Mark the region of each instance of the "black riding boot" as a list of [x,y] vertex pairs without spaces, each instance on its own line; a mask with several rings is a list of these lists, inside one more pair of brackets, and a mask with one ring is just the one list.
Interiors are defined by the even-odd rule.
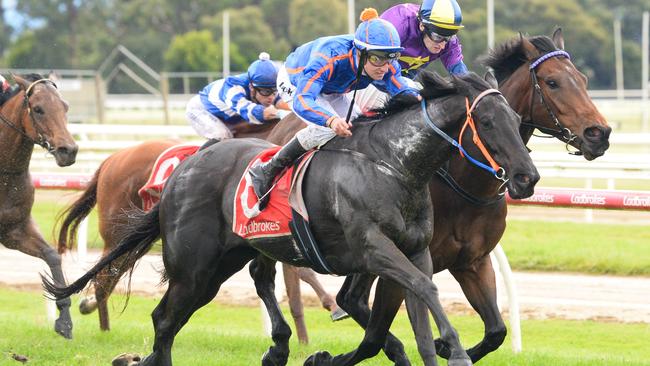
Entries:
[[[272,185],[274,177],[295,160],[306,152],[306,151],[295,137],[278,151],[272,159],[265,163],[256,165],[249,170],[249,174],[252,180],[252,184],[257,197],[262,197],[268,192]],[[259,209],[263,210],[266,206],[268,202],[268,195],[259,200]]]

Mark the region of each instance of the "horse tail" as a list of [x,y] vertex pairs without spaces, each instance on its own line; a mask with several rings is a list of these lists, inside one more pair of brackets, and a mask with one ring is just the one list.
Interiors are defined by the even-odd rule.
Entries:
[[[85,274],[67,287],[60,287],[55,284],[51,278],[47,278],[41,275],[42,282],[46,293],[57,299],[63,299],[81,291],[100,271],[109,266],[117,259],[126,254],[126,260],[122,263],[129,263],[131,273],[133,271],[136,261],[146,253],[147,253],[153,244],[160,236],[159,213],[159,206],[157,203],[150,211],[134,210],[128,213],[128,223],[124,228],[124,234],[118,245],[100,259],[98,263],[94,266]],[[124,273],[127,271],[122,271],[119,273]]]
[[97,190],[99,175],[103,166],[103,162],[96,171],[83,194],[70,206],[60,213],[57,217],[55,227],[61,224],[57,245],[59,254],[63,254],[66,250],[71,249],[76,245],[76,236],[78,228],[81,223],[89,214],[96,204],[97,198]]

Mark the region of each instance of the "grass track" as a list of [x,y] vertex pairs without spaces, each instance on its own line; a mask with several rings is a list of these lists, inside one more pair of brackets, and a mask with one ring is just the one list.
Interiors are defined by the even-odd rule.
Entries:
[[[99,333],[96,315],[82,316],[73,308],[73,318],[75,322],[74,339],[69,342],[54,334],[46,320],[42,294],[0,288],[0,351],[0,365],[19,365],[10,358],[11,352],[27,356],[30,360],[28,365],[51,366],[71,365],[80,366],[108,365],[115,355],[125,352],[149,353],[151,349],[153,332],[149,315],[159,299],[132,297],[125,313],[117,315],[123,304],[124,298],[117,295],[112,303],[115,308],[111,332]],[[479,364],[500,366],[513,365],[540,366],[558,365],[623,366],[650,365],[650,324],[622,324],[587,321],[568,321],[552,320],[540,321],[524,320],[523,325],[524,352],[515,356],[510,350],[510,339],[496,352]],[[196,313],[178,336],[173,349],[175,365],[245,366],[258,365],[260,357],[270,344],[270,340],[262,334],[259,308],[240,308],[211,303]],[[319,350],[328,350],[334,353],[346,352],[352,349],[362,337],[361,331],[349,320],[334,324],[329,321],[327,312],[313,308],[306,308],[306,314],[311,342],[310,346],[302,346],[292,340],[289,366],[299,366],[307,356]],[[451,317],[465,345],[473,344],[482,336],[482,325],[477,316]],[[414,365],[420,365],[405,311],[400,311],[392,330],[404,343]],[[381,354],[361,365],[391,365],[391,363]]]

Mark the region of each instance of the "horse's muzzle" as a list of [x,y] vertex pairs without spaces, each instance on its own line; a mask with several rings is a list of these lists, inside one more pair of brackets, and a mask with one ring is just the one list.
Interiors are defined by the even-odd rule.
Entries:
[[522,199],[530,197],[534,192],[534,188],[536,184],[540,178],[539,174],[535,168],[532,172],[526,173],[518,173],[514,174],[512,178],[508,182],[507,186],[510,197],[514,199]]
[[583,132],[582,144],[580,145],[580,149],[587,160],[592,160],[603,155],[609,147],[609,137],[611,133],[611,128],[608,126],[597,125],[586,128]]
[[62,145],[55,148],[52,152],[55,158],[57,165],[62,167],[69,166],[75,163],[78,150],[78,145],[74,144],[68,145]]

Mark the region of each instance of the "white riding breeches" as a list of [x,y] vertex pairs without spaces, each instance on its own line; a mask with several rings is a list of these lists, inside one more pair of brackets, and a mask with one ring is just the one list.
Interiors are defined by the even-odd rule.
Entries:
[[[307,127],[299,131],[296,135],[296,137],[303,148],[307,150],[320,146],[327,142],[336,136],[335,132],[328,127],[318,125],[303,119],[307,123]],[[351,100],[351,96],[347,94],[320,94],[316,99],[317,104],[331,113],[336,115],[342,118],[346,117]],[[296,91],[296,87],[291,83],[284,65],[279,71],[277,81],[277,86],[280,97],[293,109],[293,101]],[[360,108],[355,104],[351,116],[351,120],[357,117],[360,113]]]
[[191,98],[186,107],[186,116],[190,124],[198,134],[208,139],[213,138],[217,139],[232,138],[233,134],[224,122],[206,110],[200,99],[200,95],[196,95]]

